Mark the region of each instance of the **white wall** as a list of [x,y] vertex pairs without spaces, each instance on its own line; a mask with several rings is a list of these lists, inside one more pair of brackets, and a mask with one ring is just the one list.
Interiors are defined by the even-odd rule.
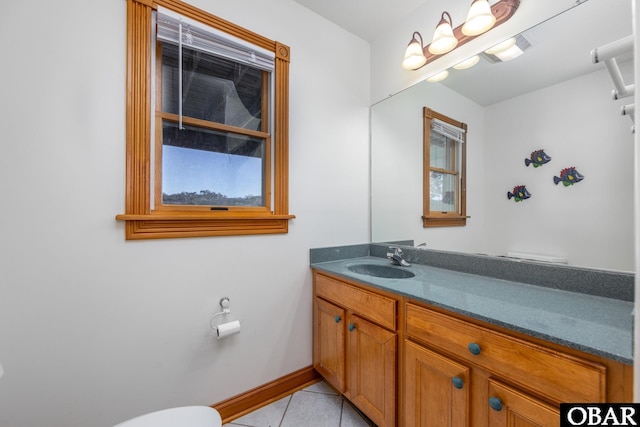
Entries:
[[[125,119],[125,0],[63,1],[11,2],[3,6],[2,40],[6,40],[0,74],[0,129],[0,193],[2,197],[0,244],[0,357],[6,372],[0,383],[0,425],[9,427],[58,426],[107,426],[145,412],[178,405],[212,404],[311,364],[311,279],[308,264],[308,248],[365,242],[368,238],[368,139],[369,67],[337,67],[347,62],[369,63],[369,45],[289,0],[216,2],[194,0],[192,4],[291,46],[290,211],[297,216],[286,235],[206,238],[126,242],[123,224],[113,218],[124,210]],[[231,299],[232,318],[243,320],[242,332],[221,342],[214,339],[209,321],[223,295]]]
[[[487,233],[486,237],[487,251],[491,253],[522,252],[563,256],[573,265],[629,271],[634,271],[633,224],[633,138],[630,118],[620,116],[620,106],[630,102],[628,98],[612,102],[610,93],[614,86],[606,70],[602,69],[580,77],[499,103],[486,108],[486,147],[484,158],[487,172],[485,185],[486,203],[492,213],[486,217]],[[573,166],[585,177],[583,181],[568,187],[554,184],[553,177],[560,175],[561,169]],[[525,166],[524,160],[536,149],[543,149],[553,159],[541,167]],[[518,185],[525,185],[532,197],[519,203],[507,198],[506,193]],[[632,81],[631,61],[620,64],[627,83]]]

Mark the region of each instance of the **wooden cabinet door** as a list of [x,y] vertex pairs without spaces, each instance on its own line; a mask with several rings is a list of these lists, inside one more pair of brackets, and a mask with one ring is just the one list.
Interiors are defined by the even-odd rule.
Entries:
[[314,368],[331,384],[340,392],[344,392],[346,383],[345,378],[345,348],[346,344],[345,339],[345,310],[322,299],[316,297],[314,300],[314,325],[313,348],[313,358]]
[[489,396],[490,402],[486,402],[492,407],[488,412],[488,425],[492,427],[556,427],[560,425],[560,419],[559,410],[526,394],[519,390],[510,387],[493,380],[489,380]]
[[395,426],[396,422],[396,390],[397,334],[387,330],[356,315],[351,315],[347,327],[348,340],[349,380],[347,395],[353,403],[365,413],[378,427]]
[[[468,427],[470,420],[470,372],[469,368],[443,356],[409,341],[405,341],[404,427]],[[492,423],[488,425],[495,427]]]

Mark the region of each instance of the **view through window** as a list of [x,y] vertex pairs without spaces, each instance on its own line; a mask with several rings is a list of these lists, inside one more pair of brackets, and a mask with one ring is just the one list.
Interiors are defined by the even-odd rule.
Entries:
[[[157,176],[162,176],[160,205],[257,206],[268,206],[265,199],[266,173],[269,169],[266,165],[269,135],[268,124],[263,121],[267,100],[262,97],[268,90],[269,74],[265,71],[196,50],[182,47],[181,56],[177,45],[167,42],[161,42],[158,49],[163,53],[157,57],[161,62],[161,72],[156,78],[161,80],[160,107],[156,117],[162,121],[162,148],[159,154],[163,159],[158,164]],[[261,136],[247,135],[245,131],[255,131],[265,134]],[[176,121],[176,114],[183,125]]]

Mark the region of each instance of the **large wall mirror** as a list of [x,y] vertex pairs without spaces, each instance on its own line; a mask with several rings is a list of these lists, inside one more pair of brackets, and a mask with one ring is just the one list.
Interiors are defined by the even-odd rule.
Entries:
[[[620,114],[621,106],[634,103],[633,97],[613,101],[611,94],[614,84],[603,64],[592,64],[590,50],[632,34],[631,1],[588,0],[522,33],[528,47],[520,57],[507,62],[492,62],[483,58],[475,67],[465,70],[451,70],[448,79],[438,83],[421,82],[374,105],[371,110],[371,237],[373,242],[412,240],[417,244],[426,243],[426,248],[503,256],[512,253],[539,254],[565,259],[569,265],[626,271],[634,271],[633,216],[633,120]],[[424,228],[422,222],[422,109],[425,105],[467,124],[467,214],[469,218],[465,227]],[[563,170],[574,166],[585,179],[573,185],[555,184]],[[616,58],[626,83],[633,83],[633,59],[629,56]],[[526,165],[525,160],[537,149],[543,149],[552,160],[540,166]],[[508,192],[523,184],[532,197],[519,201],[508,197]]]

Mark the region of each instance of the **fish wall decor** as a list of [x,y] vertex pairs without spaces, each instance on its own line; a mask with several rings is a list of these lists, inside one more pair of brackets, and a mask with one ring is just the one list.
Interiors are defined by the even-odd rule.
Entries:
[[525,185],[518,185],[513,188],[513,191],[509,192],[507,192],[507,196],[509,200],[513,198],[515,202],[519,202],[523,200],[525,200],[531,197],[531,193],[526,189]]
[[544,149],[540,149],[532,152],[529,158],[525,158],[524,161],[526,166],[533,164],[534,168],[539,167],[547,163],[551,160],[551,157],[545,153]]
[[570,186],[583,180],[584,176],[577,171],[575,167],[569,167],[561,170],[560,176],[554,176],[553,180],[556,185],[561,182],[562,182],[565,187]]

